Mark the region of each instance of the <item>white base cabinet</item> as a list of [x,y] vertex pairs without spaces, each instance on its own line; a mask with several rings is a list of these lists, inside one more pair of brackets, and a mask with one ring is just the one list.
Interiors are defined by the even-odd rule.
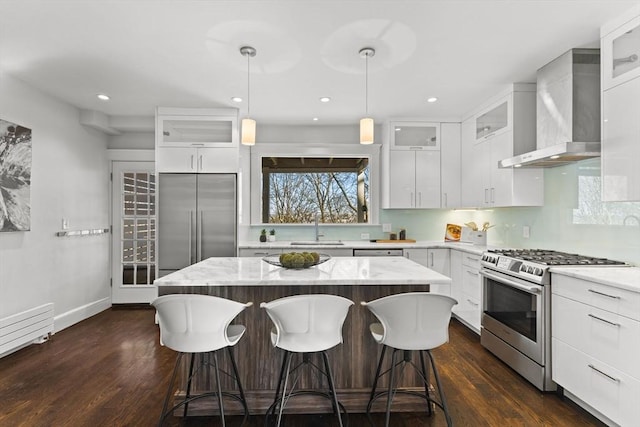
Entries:
[[[448,277],[450,277],[450,249],[403,249],[403,255],[407,258]],[[451,285],[430,285],[430,292],[449,296],[451,293]]]
[[640,353],[640,294],[590,281],[554,274],[552,290],[552,379],[591,408],[618,425],[626,426],[636,425],[640,417],[640,368],[637,358]]
[[457,300],[458,304],[453,307],[453,312],[456,318],[478,334],[480,334],[482,306],[482,284],[481,277],[479,273],[480,267],[480,257],[481,256],[451,249],[451,275],[452,279],[451,296]]

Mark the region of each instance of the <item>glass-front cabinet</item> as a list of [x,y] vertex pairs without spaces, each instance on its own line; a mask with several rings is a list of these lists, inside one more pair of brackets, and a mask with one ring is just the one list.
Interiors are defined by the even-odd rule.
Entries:
[[618,28],[603,36],[601,50],[602,57],[603,91],[634,78],[640,76],[640,17],[636,17]]
[[158,108],[156,128],[156,143],[158,147],[238,147],[237,111],[230,109],[191,109],[169,108]]
[[487,111],[476,116],[476,140],[482,140],[490,138],[499,132],[507,129],[509,125],[509,104],[508,100],[505,100],[494,107],[493,107]]
[[440,123],[433,123],[414,121],[392,121],[390,124],[390,148],[394,150],[440,150]]

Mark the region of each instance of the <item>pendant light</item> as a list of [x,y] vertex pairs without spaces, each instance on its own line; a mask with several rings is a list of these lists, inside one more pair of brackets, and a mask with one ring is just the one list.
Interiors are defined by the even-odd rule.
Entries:
[[365,58],[365,118],[360,119],[360,144],[373,144],[374,140],[374,120],[368,116],[368,60],[375,55],[375,49],[368,47],[360,49],[359,53],[361,57]]
[[241,126],[241,143],[244,145],[255,145],[256,129],[256,121],[250,118],[250,58],[256,56],[257,50],[250,46],[244,46],[240,48],[240,53],[247,58],[247,69],[248,73],[247,80],[247,114],[246,118],[242,119]]

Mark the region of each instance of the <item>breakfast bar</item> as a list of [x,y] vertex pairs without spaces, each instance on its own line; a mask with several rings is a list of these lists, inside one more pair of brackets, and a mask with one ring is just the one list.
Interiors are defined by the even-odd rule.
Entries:
[[[158,279],[154,283],[158,288],[158,296],[180,293],[213,295],[241,302],[253,301],[254,305],[240,314],[235,322],[246,326],[247,331],[235,348],[237,362],[251,413],[263,413],[273,401],[282,354],[272,347],[269,337],[272,325],[266,313],[259,307],[260,303],[291,295],[324,293],[343,296],[354,302],[343,328],[343,344],[329,350],[333,373],[340,400],[349,412],[365,412],[380,350],[369,332],[369,324],[375,322],[375,317],[358,303],[397,293],[429,291],[429,285],[450,284],[451,279],[404,257],[334,257],[323,263],[306,269],[289,269],[269,264],[260,258],[248,257],[230,257],[226,258],[210,258]],[[320,413],[333,411],[330,404],[322,399],[308,402],[302,397],[286,406],[289,412]],[[417,399],[408,398],[395,404],[395,410],[417,410],[425,404]],[[419,379],[411,372],[402,378],[400,384],[408,388],[420,387]],[[298,381],[299,388],[319,386],[318,378],[304,375]],[[200,407],[194,407],[193,411],[216,412],[215,403],[208,404],[204,398]],[[196,386],[205,391],[209,385],[204,380]],[[379,406],[374,406],[373,411],[384,410],[382,401]],[[228,390],[236,386],[230,382],[224,385]],[[225,412],[233,411],[232,401]]]

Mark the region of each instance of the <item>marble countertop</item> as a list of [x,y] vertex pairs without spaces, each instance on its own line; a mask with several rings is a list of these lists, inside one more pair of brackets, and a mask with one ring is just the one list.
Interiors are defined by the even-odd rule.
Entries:
[[156,286],[268,286],[343,285],[399,285],[450,284],[452,279],[404,257],[334,257],[324,263],[307,269],[299,270],[286,269],[269,264],[256,257],[220,258],[207,259],[153,281]]
[[551,268],[550,272],[554,274],[563,275],[580,279],[599,283],[640,293],[640,268],[636,267],[564,267],[560,268]]
[[487,250],[487,246],[476,245],[469,243],[434,241],[418,241],[415,243],[380,243],[363,240],[353,240],[355,241],[343,240],[342,244],[302,245],[293,245],[291,241],[259,242],[240,242],[237,248],[244,249],[262,249],[266,250],[275,249],[293,249],[298,250],[304,248],[307,250],[313,250],[313,248],[334,248],[357,249],[389,249],[394,248],[398,249],[409,248],[446,248],[459,250],[475,254],[480,255]]

